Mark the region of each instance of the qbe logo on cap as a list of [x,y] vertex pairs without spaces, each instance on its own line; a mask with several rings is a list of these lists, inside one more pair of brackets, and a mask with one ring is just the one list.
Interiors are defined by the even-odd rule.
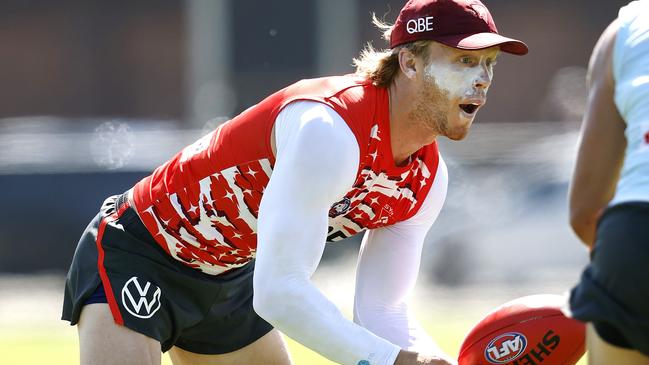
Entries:
[[137,277],[133,277],[128,280],[122,289],[121,295],[122,303],[125,309],[132,315],[139,318],[146,319],[151,318],[159,309],[161,304],[160,300],[161,294],[161,289],[155,285],[147,281],[144,281],[144,286]]
[[433,30],[433,22],[434,16],[427,16],[429,17],[424,17],[413,19],[408,20],[406,24],[406,29],[409,34],[424,32]]
[[498,336],[491,340],[485,349],[485,353],[484,353],[486,360],[493,364],[505,364],[517,358],[523,354],[527,344],[527,339],[523,334],[515,332],[510,332]]

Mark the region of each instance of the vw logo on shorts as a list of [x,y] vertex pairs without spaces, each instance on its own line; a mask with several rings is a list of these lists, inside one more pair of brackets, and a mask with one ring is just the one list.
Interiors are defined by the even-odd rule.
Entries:
[[122,289],[121,296],[123,306],[133,316],[144,319],[151,318],[159,309],[161,305],[160,299],[161,295],[161,289],[155,285],[147,281],[143,281],[144,286],[137,277],[133,277],[128,280]]

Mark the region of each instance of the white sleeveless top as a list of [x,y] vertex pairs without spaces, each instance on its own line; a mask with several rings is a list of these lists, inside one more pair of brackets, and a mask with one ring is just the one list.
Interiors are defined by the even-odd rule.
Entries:
[[620,113],[627,125],[625,132],[627,143],[624,162],[615,195],[610,205],[633,201],[649,201],[649,0],[641,0],[632,2],[620,9],[618,20],[619,26],[613,56],[613,74],[615,81],[615,103]]

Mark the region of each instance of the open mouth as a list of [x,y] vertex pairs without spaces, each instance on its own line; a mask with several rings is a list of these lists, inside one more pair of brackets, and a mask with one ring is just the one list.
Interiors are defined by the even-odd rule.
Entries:
[[469,104],[460,104],[459,106],[464,112],[468,114],[472,114],[476,112],[480,105],[471,103]]

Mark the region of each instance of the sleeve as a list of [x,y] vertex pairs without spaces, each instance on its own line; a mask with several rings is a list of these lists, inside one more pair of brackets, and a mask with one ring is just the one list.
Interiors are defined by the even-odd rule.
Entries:
[[321,103],[301,101],[289,104],[278,116],[275,128],[277,155],[275,167],[261,202],[258,223],[258,243],[253,284],[254,288],[253,306],[259,315],[288,336],[328,358],[342,364],[393,364],[400,350],[397,346],[343,317],[339,310],[312,284],[311,277],[321,258],[324,249],[328,227],[328,211],[331,204],[342,196],[353,185],[359,162],[359,148],[355,137],[341,117],[331,108]]
[[357,267],[356,288],[354,303],[354,321],[381,337],[387,339],[405,349],[421,353],[445,356],[415,318],[408,304],[408,299],[414,288],[418,274],[425,236],[440,212],[447,193],[448,177],[446,166],[440,155],[440,160],[433,184],[418,213],[409,219],[391,226],[368,231],[364,237]]

